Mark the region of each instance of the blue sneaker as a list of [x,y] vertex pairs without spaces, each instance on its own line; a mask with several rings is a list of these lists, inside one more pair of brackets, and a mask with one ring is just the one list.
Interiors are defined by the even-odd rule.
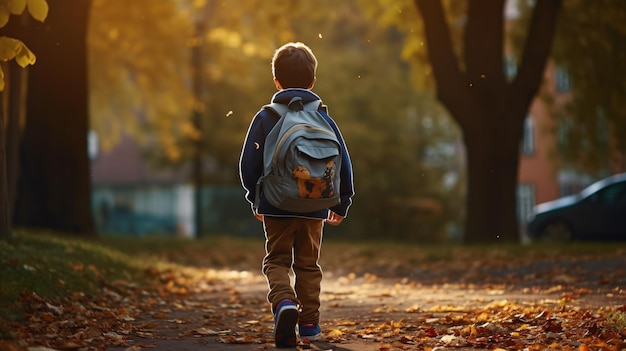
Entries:
[[277,348],[290,347],[296,347],[297,343],[295,329],[299,315],[297,306],[290,300],[282,300],[277,306],[275,316],[275,326],[274,333],[275,343]]
[[299,333],[300,337],[305,338],[306,338],[313,341],[318,340],[322,337],[321,328],[319,324],[299,324]]

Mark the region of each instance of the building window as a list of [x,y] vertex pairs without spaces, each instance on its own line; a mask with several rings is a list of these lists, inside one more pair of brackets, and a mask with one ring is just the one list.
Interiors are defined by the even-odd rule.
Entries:
[[506,56],[504,60],[504,71],[506,78],[510,81],[514,79],[516,77],[518,68],[517,63],[515,57],[511,56]]
[[519,184],[517,188],[517,210],[518,220],[522,223],[527,223],[531,218],[533,214],[533,208],[535,205],[536,198],[535,195],[535,185],[531,183],[526,183],[524,184]]
[[535,150],[535,131],[534,120],[531,115],[527,115],[524,122],[524,130],[521,148],[522,154],[528,156],[534,154]]
[[567,92],[571,90],[571,81],[570,76],[565,68],[561,67],[557,67],[555,75],[555,78],[556,90],[561,93]]
[[572,132],[573,127],[573,123],[571,119],[565,119],[560,122],[557,129],[557,138],[559,146],[563,147],[567,147],[569,144],[570,133]]
[[576,194],[583,190],[587,186],[593,182],[593,178],[587,175],[572,170],[568,170],[564,169],[559,171],[558,173],[559,195],[562,197]]
[[89,131],[87,137],[88,154],[90,161],[96,160],[99,154],[99,141],[98,134],[94,131]]

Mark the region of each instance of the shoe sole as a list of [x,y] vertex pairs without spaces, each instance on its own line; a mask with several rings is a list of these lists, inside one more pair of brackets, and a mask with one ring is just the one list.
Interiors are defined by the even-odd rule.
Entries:
[[275,343],[277,348],[288,347],[295,347],[297,344],[295,329],[299,315],[296,306],[286,306],[280,310],[278,315],[274,333]]
[[317,341],[321,339],[322,337],[322,333],[310,336],[304,335],[300,335],[301,338],[305,338],[311,341]]
[[[301,338],[305,338],[311,341],[317,341],[321,339],[322,338],[322,334],[321,332],[316,334],[310,335],[304,335],[300,332],[302,332],[302,330],[299,325],[297,329],[298,330],[298,334]],[[313,328],[309,328],[307,329],[311,329]]]

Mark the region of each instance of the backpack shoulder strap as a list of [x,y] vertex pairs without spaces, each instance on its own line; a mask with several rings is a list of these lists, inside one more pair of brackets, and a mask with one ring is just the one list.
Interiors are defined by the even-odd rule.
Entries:
[[287,105],[286,105],[273,102],[264,106],[264,109],[267,109],[273,112],[280,117],[285,116],[288,111],[289,110]]

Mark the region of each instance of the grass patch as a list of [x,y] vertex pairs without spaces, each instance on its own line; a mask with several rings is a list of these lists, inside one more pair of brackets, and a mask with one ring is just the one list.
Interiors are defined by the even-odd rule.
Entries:
[[10,241],[0,241],[0,282],[0,318],[11,319],[19,318],[23,313],[20,298],[22,294],[34,293],[48,300],[54,301],[75,292],[81,292],[88,296],[98,294],[103,284],[119,279],[144,282],[143,270],[148,263],[102,245],[95,241],[90,241],[43,231],[37,232],[16,231]]

